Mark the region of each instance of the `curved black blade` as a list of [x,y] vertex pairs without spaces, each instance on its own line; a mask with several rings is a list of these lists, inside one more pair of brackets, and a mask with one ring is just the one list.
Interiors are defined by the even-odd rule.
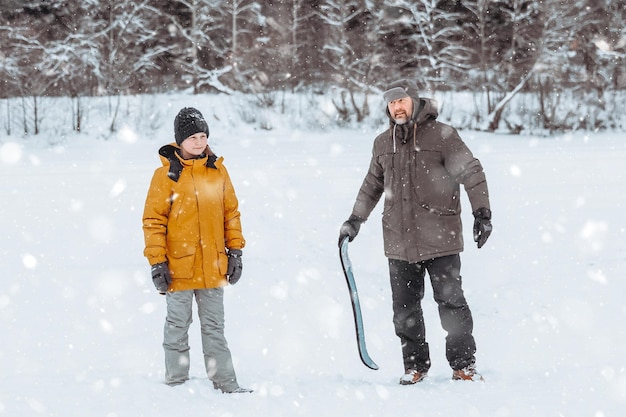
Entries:
[[340,250],[340,256],[342,267],[350,295],[354,319],[358,348],[361,360],[366,367],[375,370],[379,369],[378,365],[372,360],[367,351],[364,332],[363,322],[359,299],[356,284],[352,270],[352,265],[348,255],[348,237],[346,237],[341,241]]

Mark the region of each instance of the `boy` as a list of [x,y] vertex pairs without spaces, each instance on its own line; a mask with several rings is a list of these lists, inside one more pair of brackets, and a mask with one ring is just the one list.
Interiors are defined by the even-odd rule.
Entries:
[[145,244],[144,254],[151,265],[152,277],[157,290],[166,296],[167,308],[163,347],[165,352],[166,384],[173,386],[181,384],[189,379],[189,357],[188,330],[192,320],[192,303],[194,296],[198,307],[206,372],[214,387],[226,393],[252,392],[238,385],[224,331],[223,287],[229,284],[233,285],[240,279],[242,270],[242,249],[245,243],[242,233],[237,198],[222,157],[218,158],[207,144],[209,133],[208,124],[200,112],[193,108],[183,108],[174,119],[175,143],[163,146],[159,151],[163,166],[155,170],[147,196],[143,216]]

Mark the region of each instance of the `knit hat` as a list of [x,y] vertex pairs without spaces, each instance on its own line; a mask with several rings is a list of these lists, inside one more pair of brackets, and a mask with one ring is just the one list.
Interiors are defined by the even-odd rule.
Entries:
[[207,137],[209,136],[209,130],[207,122],[199,110],[191,107],[185,107],[179,111],[174,121],[175,142],[180,146],[185,139],[194,134],[202,132],[206,133]]
[[419,103],[419,96],[417,84],[414,81],[406,79],[401,79],[391,83],[387,88],[383,94],[384,99],[386,103],[406,97],[411,97],[415,102]]

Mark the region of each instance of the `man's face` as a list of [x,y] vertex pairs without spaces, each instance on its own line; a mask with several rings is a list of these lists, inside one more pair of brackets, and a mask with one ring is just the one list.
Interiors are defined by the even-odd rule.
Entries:
[[388,107],[389,113],[394,121],[396,123],[401,125],[407,123],[410,119],[413,112],[413,100],[409,97],[404,97],[396,100],[394,100],[388,103]]

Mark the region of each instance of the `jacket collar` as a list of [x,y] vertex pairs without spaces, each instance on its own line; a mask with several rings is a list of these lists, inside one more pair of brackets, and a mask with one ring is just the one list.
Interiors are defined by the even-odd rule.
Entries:
[[[168,177],[175,182],[177,182],[179,178],[186,160],[184,160],[180,154],[180,147],[174,143],[162,146],[159,150],[159,153],[162,164],[165,166],[169,165]],[[218,157],[213,153],[208,145],[207,146],[205,153],[197,159],[206,159],[205,166],[208,168],[217,169],[216,162],[218,161]]]

